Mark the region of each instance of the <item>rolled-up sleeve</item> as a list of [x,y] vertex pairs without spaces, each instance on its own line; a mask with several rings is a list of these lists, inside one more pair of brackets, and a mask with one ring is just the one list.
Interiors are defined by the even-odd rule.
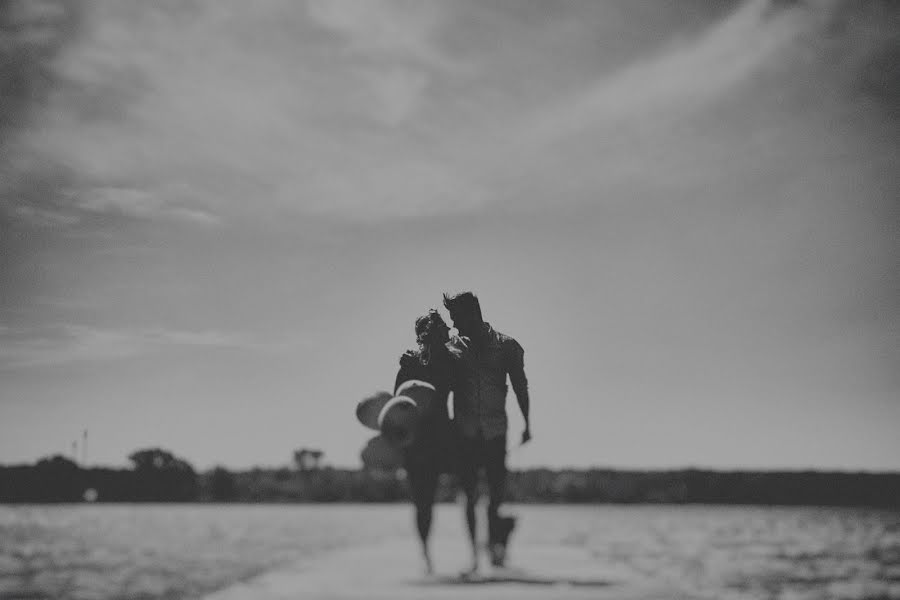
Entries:
[[524,368],[524,349],[515,339],[508,338],[505,345],[504,351],[507,371],[509,375],[513,390],[518,398],[528,393],[528,383]]

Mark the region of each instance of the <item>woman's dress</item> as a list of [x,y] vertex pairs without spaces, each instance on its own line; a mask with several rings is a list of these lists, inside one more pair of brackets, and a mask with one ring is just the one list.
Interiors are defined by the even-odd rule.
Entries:
[[452,360],[449,355],[432,356],[428,364],[423,364],[421,354],[417,352],[408,352],[401,360],[401,367],[396,377],[394,391],[405,381],[418,380],[434,385],[436,392],[436,398],[420,417],[413,442],[404,451],[404,466],[411,480],[434,477],[435,481],[441,473],[456,474],[458,452],[455,431],[449,416],[447,401],[451,388],[452,376],[451,372]]

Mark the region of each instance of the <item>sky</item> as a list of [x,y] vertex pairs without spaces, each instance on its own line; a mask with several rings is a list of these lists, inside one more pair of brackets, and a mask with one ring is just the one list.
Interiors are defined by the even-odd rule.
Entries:
[[[134,449],[161,445],[200,468],[287,465],[298,447],[321,448],[329,465],[355,467],[369,435],[353,416],[358,399],[392,385],[400,353],[414,345],[413,321],[449,292],[471,289],[479,295],[486,320],[522,343],[531,390],[533,442],[510,451],[511,466],[653,468],[900,470],[900,10],[890,2],[748,0],[610,1],[566,0],[258,0],[10,0],[0,10],[0,464],[21,463],[64,452],[88,430],[87,463],[122,466]],[[518,438],[523,421],[510,397],[510,439]]]

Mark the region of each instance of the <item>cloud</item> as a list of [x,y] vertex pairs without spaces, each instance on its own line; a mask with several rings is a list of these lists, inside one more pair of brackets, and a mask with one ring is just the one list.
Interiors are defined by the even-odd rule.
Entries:
[[398,125],[410,118],[415,112],[422,99],[428,83],[429,79],[425,72],[403,68],[394,68],[389,70],[379,71],[370,70],[364,73],[372,90],[377,110],[376,116],[379,120],[387,125]]
[[61,365],[69,363],[120,360],[167,347],[230,348],[244,348],[246,343],[236,334],[217,331],[184,331],[160,329],[105,329],[70,324],[27,328],[0,327],[0,370]]
[[307,0],[308,13],[314,22],[342,36],[351,52],[370,57],[375,53],[386,57],[421,63],[440,68],[453,67],[454,63],[439,51],[433,40],[442,19],[441,4],[427,0],[371,0],[367,2],[358,2],[354,0]]
[[80,222],[80,218],[76,215],[69,213],[51,209],[27,205],[21,205],[12,207],[14,216],[32,226],[44,228],[65,228],[75,225]]
[[388,0],[376,0],[369,2],[308,0],[307,5],[309,15],[314,23],[340,36],[345,52],[344,59],[358,77],[360,84],[369,88],[373,118],[385,125],[398,126],[413,116],[421,103],[434,71],[439,73],[460,71],[462,66],[439,48],[435,40],[445,17],[440,4],[428,1]]
[[685,111],[701,111],[730,87],[745,82],[759,69],[770,62],[776,53],[797,37],[808,16],[797,12],[784,12],[776,18],[766,18],[771,0],[751,0],[743,5],[739,10],[697,38],[663,49],[652,57],[632,64],[536,117],[534,126],[525,128],[530,139],[539,143],[583,132],[586,127],[614,124],[629,120],[634,128],[641,128],[640,120],[662,116],[671,120],[679,117]]
[[241,339],[238,335],[215,331],[177,331],[161,329],[140,331],[137,335],[148,342],[165,345],[198,346],[221,347],[232,347],[242,345]]
[[[736,110],[723,118],[719,102],[744,84],[751,96],[757,76],[789,55],[783,51],[818,21],[805,3],[772,14],[764,0],[750,0],[726,18],[675,43],[632,42],[633,35],[609,30],[609,21],[638,30],[643,19],[678,22],[677,14],[648,16],[628,2],[589,10],[575,3],[555,10],[509,4],[487,11],[475,5],[404,0],[311,0],[306,3],[270,0],[252,9],[235,0],[168,5],[127,0],[94,0],[82,35],[67,44],[49,68],[56,85],[29,125],[20,129],[14,153],[41,190],[22,200],[16,218],[50,226],[77,226],[80,217],[101,214],[208,226],[243,218],[320,215],[366,221],[479,212],[510,199],[509,205],[548,207],[563,198],[638,182],[665,188],[707,176],[704,161],[719,162],[723,149],[734,154],[773,128],[744,128],[745,115]],[[598,54],[596,22],[609,46],[625,45],[629,49]],[[663,39],[679,28],[654,22]],[[746,102],[747,113],[758,118],[766,111]],[[491,18],[474,29],[464,27],[486,13]],[[781,93],[790,94],[795,82],[786,76]]]
[[175,205],[167,199],[153,193],[135,189],[108,186],[90,189],[80,192],[77,204],[81,210],[96,213],[115,213],[141,219],[167,219],[209,226],[221,224],[221,219],[209,212],[195,208]]
[[[467,188],[466,177],[406,130],[387,137],[382,128],[398,128],[418,118],[435,69],[449,65],[431,41],[442,16],[437,4],[385,2],[375,6],[347,3],[305,5],[274,0],[251,12],[241,3],[201,2],[171,10],[135,0],[93,0],[82,34],[68,43],[49,68],[55,83],[45,102],[32,106],[35,123],[22,125],[0,173],[20,185],[0,192],[3,210],[29,225],[77,227],[99,215],[210,226],[237,216],[251,218],[284,210],[294,214],[328,214],[350,219],[389,218],[442,211],[444,191]],[[347,51],[342,55],[326,54],[322,28]]]
[[302,210],[310,213],[337,217],[350,215],[358,221],[377,221],[390,218],[426,217],[475,212],[491,201],[488,191],[462,173],[455,171],[453,166],[423,157],[419,159],[411,158],[384,160],[373,159],[373,165],[355,165],[353,178],[342,177],[340,173],[323,172],[307,183],[311,196],[302,200]]
[[[868,173],[861,178],[886,183],[887,171],[876,167],[897,154],[898,145],[886,142],[880,127],[892,127],[857,90],[859,56],[886,47],[872,9],[855,10],[856,4],[833,1],[795,4],[773,12],[767,0],[751,0],[698,35],[669,44],[610,73],[603,74],[533,110],[515,115],[490,137],[496,145],[482,154],[502,157],[484,164],[484,184],[513,208],[547,210],[547,198],[577,206],[634,206],[636,210],[668,209],[669,205],[690,203],[692,199],[723,206],[749,202],[800,201],[790,188],[812,189],[841,170]],[[850,20],[857,24],[848,32],[837,27]],[[855,14],[853,20],[837,8],[842,6]]]

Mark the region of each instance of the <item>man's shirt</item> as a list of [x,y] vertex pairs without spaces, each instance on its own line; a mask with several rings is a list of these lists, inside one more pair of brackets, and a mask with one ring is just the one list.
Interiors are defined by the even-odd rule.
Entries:
[[523,360],[524,350],[516,340],[495,330],[486,323],[481,345],[473,341],[468,343],[456,338],[449,345],[451,351],[458,359],[458,368],[454,383],[454,420],[464,436],[472,438],[493,439],[507,434],[508,421],[505,408],[507,391],[507,374],[518,398],[528,393]]

